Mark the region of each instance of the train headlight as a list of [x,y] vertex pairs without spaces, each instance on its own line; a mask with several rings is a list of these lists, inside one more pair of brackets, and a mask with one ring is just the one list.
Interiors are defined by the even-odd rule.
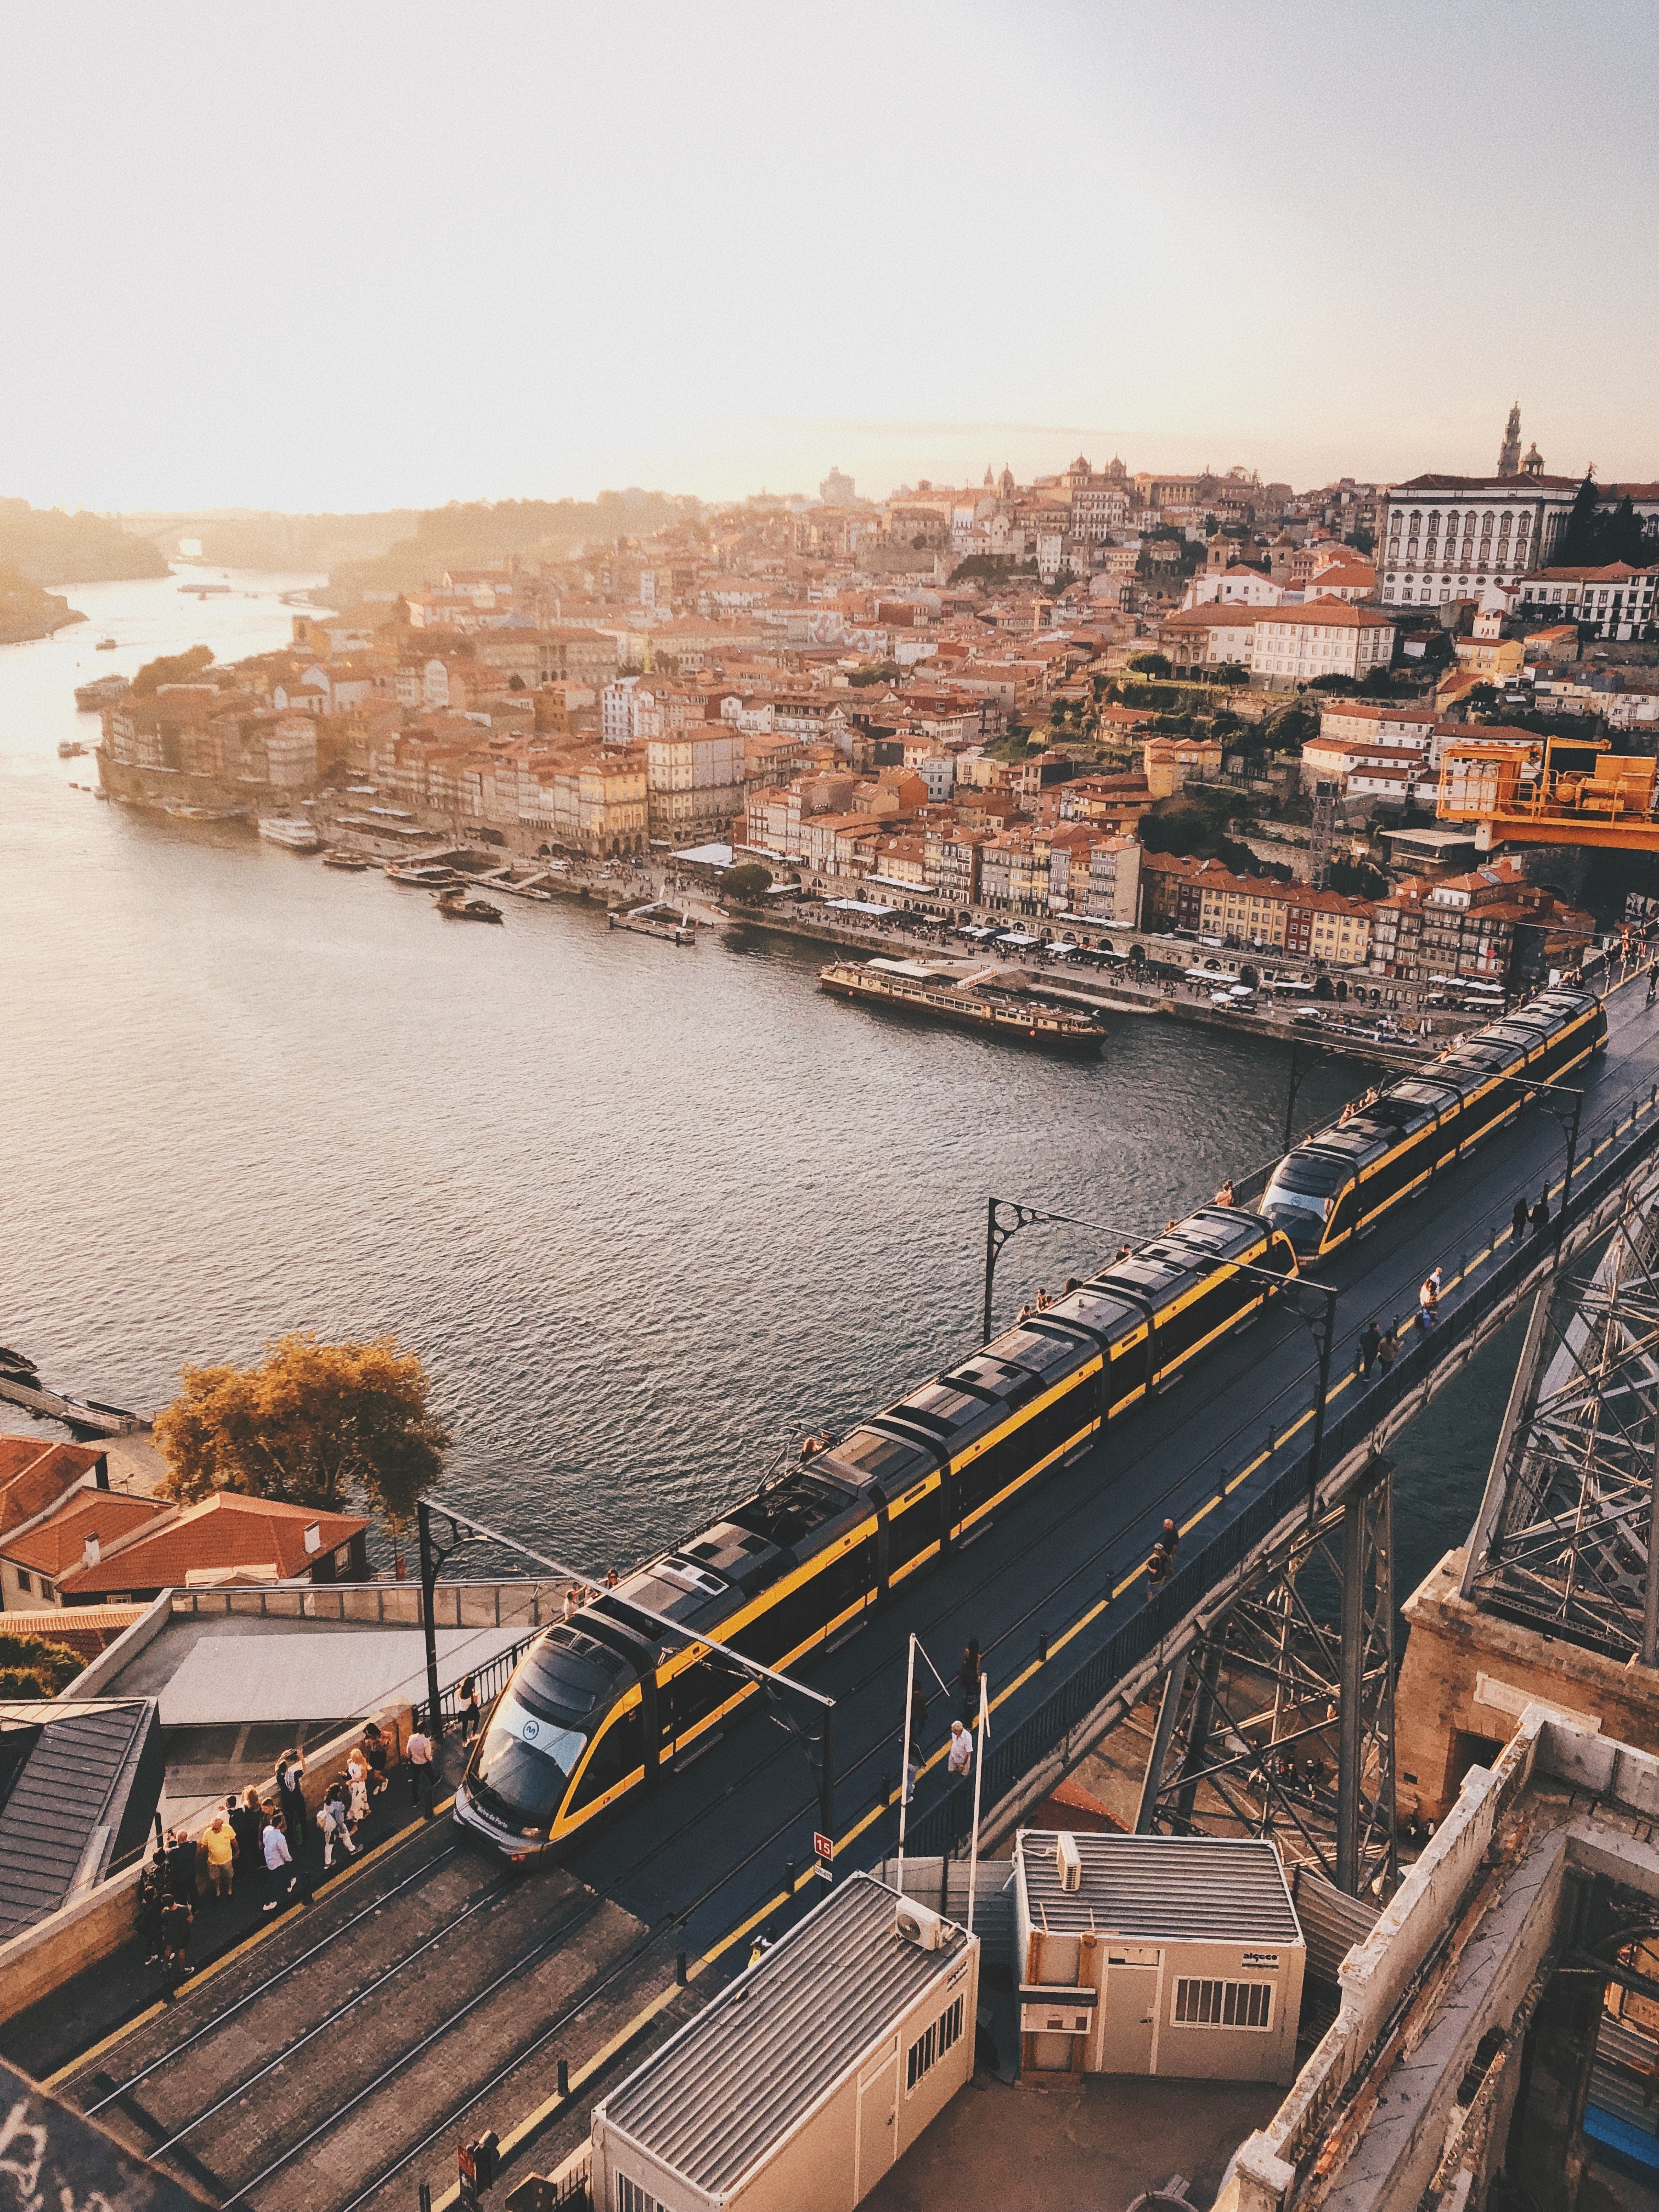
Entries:
[[527,1838],[538,1840],[544,1840],[545,1832],[541,1828],[534,1826],[526,1826],[521,1829],[521,1834]]

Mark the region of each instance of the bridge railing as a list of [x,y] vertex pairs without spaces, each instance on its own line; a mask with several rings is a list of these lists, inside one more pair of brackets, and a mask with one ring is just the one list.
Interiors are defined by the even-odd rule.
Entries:
[[[995,1807],[1187,1619],[1215,1588],[1309,1496],[1312,1451],[1304,1449],[1186,1559],[1170,1578],[1147,1595],[1141,1583],[1113,1601],[1123,1617],[1109,1640],[1063,1679],[1036,1709],[988,1748],[981,1779],[983,1805]],[[1431,1332],[1415,1331],[1389,1372],[1373,1379],[1344,1413],[1327,1420],[1322,1463],[1327,1472],[1366,1440],[1457,1346],[1471,1338],[1494,1309],[1510,1298],[1539,1265],[1539,1240],[1523,1240],[1484,1263],[1478,1288],[1446,1310]],[[1655,1086],[1644,1085],[1595,1119],[1580,1139],[1588,1164],[1575,1181],[1563,1233],[1590,1218],[1659,1143],[1659,1113]],[[937,1804],[908,1821],[907,1851],[920,1856],[949,1856],[966,1846],[974,1796],[969,1782],[957,1780]],[[1614,1141],[1600,1160],[1593,1155],[1603,1136]]]

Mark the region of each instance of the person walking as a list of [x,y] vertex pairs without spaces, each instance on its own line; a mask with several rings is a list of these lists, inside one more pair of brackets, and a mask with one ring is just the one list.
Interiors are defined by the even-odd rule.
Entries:
[[355,1829],[366,1820],[369,1814],[368,1780],[369,1770],[362,1748],[355,1747],[349,1758],[347,1768],[348,1797],[348,1816]]
[[1541,1236],[1548,1227],[1551,1217],[1547,1191],[1540,1191],[1540,1196],[1531,1211],[1529,1218],[1534,1236]]
[[1438,1324],[1438,1287],[1432,1275],[1425,1279],[1420,1288],[1419,1297],[1420,1326],[1426,1334]]
[[463,1678],[457,1692],[457,1716],[461,1726],[462,1743],[469,1745],[474,1741],[477,1734],[480,1709],[480,1701],[474,1676],[470,1674]]
[[1179,1547],[1180,1534],[1176,1522],[1170,1517],[1166,1517],[1163,1523],[1160,1538],[1160,1544],[1169,1560],[1173,1563]]
[[1512,1240],[1517,1243],[1522,1240],[1526,1233],[1529,1218],[1529,1209],[1526,1197],[1522,1194],[1516,1199],[1512,1212],[1511,1228]]
[[1361,1379],[1369,1380],[1381,1347],[1382,1337],[1376,1321],[1373,1317],[1359,1335],[1358,1370]]
[[980,1701],[981,1658],[978,1640],[975,1638],[969,1639],[957,1677],[957,1686],[960,1693],[963,1719],[971,1723],[977,1714]]
[[1392,1322],[1380,1336],[1377,1350],[1377,1358],[1382,1373],[1385,1376],[1390,1371],[1401,1349],[1399,1339]]
[[285,1895],[292,1895],[298,1887],[298,1879],[292,1864],[293,1855],[273,1806],[266,1808],[266,1822],[261,1836],[262,1853],[267,1874],[267,1898],[262,1911],[269,1913],[276,1911]]
[[161,1966],[164,1980],[170,1984],[188,1975],[192,1971],[187,1956],[191,1917],[189,1907],[177,1897],[170,1894],[161,1907]]
[[406,1749],[406,1759],[409,1772],[411,1805],[421,1811],[423,1818],[428,1820],[434,1819],[434,1745],[418,1722],[410,1735]]
[[203,1838],[211,1893],[228,1899],[234,1894],[234,1868],[236,1851],[236,1836],[224,1811],[215,1814]]
[[1170,1578],[1173,1567],[1173,1562],[1161,1541],[1154,1547],[1146,1564],[1147,1597],[1150,1601]]
[[952,1719],[951,1740],[946,1762],[948,1773],[952,1777],[965,1776],[971,1769],[975,1740],[960,1720]]
[[287,1833],[291,1842],[296,1844],[303,1833],[307,1814],[305,1790],[305,1765],[301,1753],[296,1746],[285,1753],[277,1768],[279,1802]]

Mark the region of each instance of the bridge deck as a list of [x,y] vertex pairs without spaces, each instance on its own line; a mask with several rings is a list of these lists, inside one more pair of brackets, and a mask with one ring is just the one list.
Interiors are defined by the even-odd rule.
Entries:
[[[1224,1347],[1164,1398],[1118,1425],[1095,1449],[1012,1507],[986,1534],[905,1588],[892,1607],[805,1673],[836,1699],[838,1870],[891,1853],[906,1639],[914,1629],[948,1677],[969,1635],[978,1636],[994,1698],[993,1753],[1083,1663],[1144,1640],[1146,1607],[1140,1568],[1166,1513],[1183,1525],[1183,1571],[1212,1535],[1263,1510],[1306,1445],[1314,1349],[1300,1322],[1279,1312]],[[532,2044],[547,2014],[534,1987],[513,1981],[459,2017],[454,2009],[573,1911],[586,1884],[587,1926],[604,1902],[617,1930],[650,1930],[649,1947],[618,1933],[611,1944],[642,2034],[659,2028],[673,1995],[672,1952],[690,1953],[693,1981],[744,1960],[750,1931],[810,1904],[817,1886],[803,1875],[799,1899],[783,1903],[785,1861],[810,1863],[817,1802],[794,1738],[751,1709],[707,1753],[630,1805],[576,1853],[567,1873],[500,1888],[474,1923],[489,1941],[457,1946],[467,1962],[446,1970],[443,2003],[460,2039],[487,2034],[493,2052]],[[1534,1109],[1338,1261],[1329,1278],[1342,1291],[1330,1413],[1337,1419],[1358,1401],[1353,1341],[1368,1319],[1408,1316],[1428,1268],[1443,1265],[1449,1341],[1462,1301],[1486,1298],[1493,1269],[1506,1259],[1512,1201],[1560,1180],[1564,1140],[1555,1121]],[[485,2096],[467,2126],[495,2125],[513,2148],[514,2125],[533,2112],[542,2166],[583,2125],[584,2103],[554,2104],[552,2057],[568,2056],[580,2089],[582,2063],[616,2039],[619,2006],[610,2002],[562,2027],[559,2040]],[[1580,1173],[1607,1164],[1606,1116],[1642,1086],[1640,1133],[1659,1122],[1646,1100],[1659,1070],[1659,1018],[1626,991],[1610,1000],[1611,1045],[1589,1079]],[[307,2197],[323,2212],[362,2201],[363,2160],[349,2153],[355,2124],[344,2112],[307,2156]],[[253,2152],[239,2122],[218,2165],[212,2128],[191,2137],[198,2177],[228,2197],[246,2177]],[[938,1826],[949,1710],[936,1694],[926,1732],[936,1760],[919,1786],[915,1821]],[[284,2021],[257,1998],[239,2018],[246,2060],[285,2041]],[[418,2039],[396,2005],[376,2011],[371,2033],[382,2065]],[[454,2170],[448,2134],[398,2182],[405,2202],[420,2178],[441,2186]],[[378,1958],[344,1934],[328,1978],[367,1979]],[[285,2098],[263,2141],[267,2149],[292,2126]],[[119,2046],[97,2063],[116,2080],[131,2071]],[[454,1908],[463,1911],[487,1872],[476,1867]],[[386,1947],[386,1921],[376,1914],[362,1923]],[[170,2119],[191,2100],[184,2087],[169,2093]],[[412,1936],[421,1915],[392,1911]]]

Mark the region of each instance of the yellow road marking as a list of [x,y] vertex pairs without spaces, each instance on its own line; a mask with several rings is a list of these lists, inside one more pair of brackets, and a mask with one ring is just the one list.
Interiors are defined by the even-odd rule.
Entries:
[[[205,1984],[287,1923],[291,1916],[317,1901],[314,1896],[286,1907],[270,1917],[230,1949],[200,1969],[179,1987],[192,1991]],[[95,2059],[169,2008],[167,2000],[158,2000],[44,2080],[42,2086],[51,2091],[84,2069]],[[389,1850],[426,1824],[416,1819],[360,1856],[329,1887],[331,1896]],[[434,1805],[434,1818],[451,1808],[453,1796]]]

